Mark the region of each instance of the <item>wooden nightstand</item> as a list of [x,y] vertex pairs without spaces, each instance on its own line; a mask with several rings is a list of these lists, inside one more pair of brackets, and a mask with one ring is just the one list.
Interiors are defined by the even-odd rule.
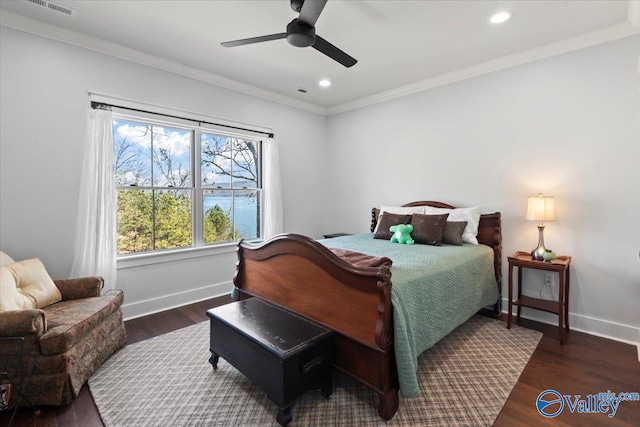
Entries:
[[[556,314],[558,315],[558,323],[560,344],[564,344],[564,330],[569,331],[568,306],[570,282],[570,270],[571,256],[559,256],[551,262],[533,260],[530,253],[526,252],[517,252],[516,254],[508,258],[509,267],[508,292],[509,294],[507,328],[510,328],[512,323],[512,306],[517,304],[517,320],[520,321],[522,307],[532,308]],[[522,295],[522,268],[528,268],[553,272],[557,272],[559,277],[559,293],[558,301],[552,301],[535,298]],[[513,301],[513,268],[518,267],[517,294],[517,300]]]

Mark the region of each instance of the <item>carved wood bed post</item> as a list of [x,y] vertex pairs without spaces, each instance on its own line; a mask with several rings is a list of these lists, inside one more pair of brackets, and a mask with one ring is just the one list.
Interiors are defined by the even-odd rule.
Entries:
[[380,376],[382,380],[382,393],[379,397],[379,401],[378,410],[379,416],[386,420],[390,420],[397,411],[399,403],[399,390],[393,343],[393,310],[391,302],[391,274],[388,268],[378,270],[378,281],[377,286],[380,291],[380,295],[378,307],[378,321],[376,325],[375,337],[377,345],[385,352],[383,357],[388,358],[387,363],[382,363],[382,370],[387,369],[389,372],[382,372]]
[[494,315],[498,317],[501,313],[502,297],[502,251],[501,216],[501,212],[493,213],[494,235],[494,243],[492,246],[494,250],[494,266],[499,296],[498,300],[494,306]]

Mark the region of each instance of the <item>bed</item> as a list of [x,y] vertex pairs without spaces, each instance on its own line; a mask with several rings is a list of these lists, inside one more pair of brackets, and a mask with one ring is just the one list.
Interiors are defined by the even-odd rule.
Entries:
[[[411,382],[412,361],[426,348],[442,337],[436,336],[416,344],[413,335],[422,335],[414,327],[419,323],[400,301],[407,300],[407,291],[403,291],[404,284],[392,288],[392,271],[398,279],[412,277],[413,267],[405,268],[402,260],[394,253],[393,266],[361,267],[347,262],[334,254],[327,246],[349,249],[365,247],[382,256],[385,245],[393,245],[393,251],[410,251],[414,254],[425,249],[418,245],[408,246],[373,240],[373,234],[368,234],[317,241],[298,234],[282,234],[260,243],[240,242],[237,249],[238,260],[234,282],[238,299],[257,297],[311,319],[335,331],[335,368],[357,380],[379,395],[378,413],[385,420],[391,419],[397,411],[401,383],[403,396],[416,395]],[[481,214],[477,237],[479,244],[475,249],[465,244],[460,250],[474,251],[485,258],[489,252],[489,271],[492,289],[490,302],[485,294],[475,302],[473,296],[467,297],[464,306],[456,306],[460,297],[450,298],[453,305],[441,301],[429,303],[430,293],[420,297],[425,304],[420,311],[447,321],[435,335],[440,335],[454,329],[483,307],[493,304],[493,310],[483,310],[499,314],[501,281],[501,213]],[[422,201],[407,203],[405,207],[424,206],[450,209],[454,207],[441,202]],[[375,230],[379,211],[372,208],[371,231]],[[437,262],[426,269],[431,272],[440,269]],[[441,254],[449,250],[446,245],[428,250],[446,249]],[[475,285],[476,280],[467,279],[470,287]],[[405,394],[405,387],[411,388]]]

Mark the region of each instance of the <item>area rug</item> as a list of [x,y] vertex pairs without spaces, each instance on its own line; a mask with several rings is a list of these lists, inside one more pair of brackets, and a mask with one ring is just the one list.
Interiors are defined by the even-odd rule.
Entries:
[[[292,407],[292,426],[487,426],[492,425],[542,336],[539,332],[516,326],[508,331],[504,322],[480,316],[475,316],[420,356],[418,376],[422,392],[418,398],[406,399],[401,397],[398,412],[392,420],[385,423],[377,414],[378,395],[339,372],[334,375],[334,392],[329,400],[325,400],[318,391],[310,391]],[[107,427],[134,426],[277,426],[275,419],[277,409],[265,394],[222,358],[215,372],[209,362],[209,322],[204,322],[125,347],[110,358],[89,380],[90,389],[102,419]]]

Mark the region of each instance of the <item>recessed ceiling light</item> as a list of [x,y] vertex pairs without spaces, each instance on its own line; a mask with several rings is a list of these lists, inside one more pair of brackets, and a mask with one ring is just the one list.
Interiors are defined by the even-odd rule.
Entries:
[[499,24],[504,22],[508,20],[512,17],[512,13],[507,11],[502,11],[494,14],[489,20],[490,23],[495,24]]
[[325,79],[324,79],[320,81],[319,80],[319,85],[323,87],[327,87],[331,85],[331,82],[329,80]]

